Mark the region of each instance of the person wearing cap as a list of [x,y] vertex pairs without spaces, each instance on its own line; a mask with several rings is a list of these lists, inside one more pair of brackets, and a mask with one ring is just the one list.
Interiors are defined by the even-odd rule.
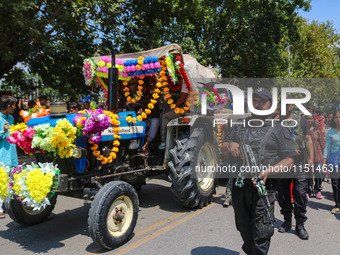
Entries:
[[[271,170],[261,172],[259,177],[263,178],[266,186],[270,206],[269,209],[272,221],[274,218],[274,203],[276,196],[277,181],[272,177],[286,168],[290,168],[294,163],[294,158],[296,154],[293,143],[289,137],[289,133],[288,129],[278,124],[273,124],[269,121],[265,121],[271,116],[254,115],[244,119],[243,122],[239,120],[237,125],[233,125],[230,131],[226,136],[222,145],[222,153],[228,157],[228,161],[239,170],[244,169],[243,161],[240,150],[240,143],[246,144],[250,145],[254,154],[257,165],[271,166]],[[247,254],[268,254],[271,237],[274,233],[274,227],[266,213],[265,208],[255,186],[249,177],[244,177],[238,173],[237,184],[234,180],[232,190],[232,198],[235,217],[236,228],[240,233],[244,243],[242,247],[243,251]],[[272,96],[268,89],[261,88],[253,93],[253,105],[256,110],[266,110],[270,108],[272,103]],[[234,174],[229,176],[235,178]]]
[[[284,221],[278,230],[281,234],[287,232],[292,226],[292,212],[294,211],[296,222],[295,232],[300,239],[307,240],[309,235],[304,226],[307,219],[306,215],[307,211],[308,193],[308,168],[304,167],[308,164],[310,168],[314,166],[314,147],[307,120],[302,116],[294,112],[295,105],[287,105],[286,110],[286,116],[280,116],[281,119],[289,119],[294,120],[289,125],[290,138],[293,142],[297,155],[295,158],[295,169],[294,174],[290,175],[290,178],[283,178],[279,180],[278,193],[278,201],[281,208],[281,213],[284,217]],[[291,193],[290,186],[293,178],[293,187],[292,191],[294,202],[294,208],[291,199]],[[296,127],[293,122],[297,123]]]

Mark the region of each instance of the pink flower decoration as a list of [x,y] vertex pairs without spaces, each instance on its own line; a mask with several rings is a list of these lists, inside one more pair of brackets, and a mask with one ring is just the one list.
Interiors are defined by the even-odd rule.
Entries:
[[33,137],[33,133],[34,135],[35,131],[32,127],[28,127],[24,132],[23,134],[24,136],[32,139]]

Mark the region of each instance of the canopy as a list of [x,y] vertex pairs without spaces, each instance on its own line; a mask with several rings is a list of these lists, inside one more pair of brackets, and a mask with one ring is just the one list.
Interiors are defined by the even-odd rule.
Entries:
[[[130,81],[132,78],[144,75],[149,76],[157,74],[161,71],[158,61],[161,58],[166,57],[168,58],[170,53],[173,57],[173,62],[177,55],[181,56],[182,62],[185,66],[185,69],[188,74],[188,77],[195,91],[195,82],[200,81],[206,82],[217,81],[218,76],[215,70],[202,66],[193,56],[186,54],[182,54],[182,50],[180,46],[176,44],[170,44],[165,46],[158,48],[140,52],[123,54],[116,55],[116,61],[115,65],[119,71],[119,75],[118,79],[122,81]],[[107,87],[108,69],[111,65],[111,56],[99,56],[86,59],[85,58],[83,70],[86,84],[89,85],[96,83],[107,93]],[[136,69],[130,70],[129,65],[135,65],[140,57],[149,60],[145,61],[146,65],[142,66],[137,70]]]

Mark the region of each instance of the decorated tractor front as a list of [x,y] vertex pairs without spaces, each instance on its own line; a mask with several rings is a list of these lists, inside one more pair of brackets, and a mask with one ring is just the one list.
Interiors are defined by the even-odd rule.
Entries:
[[[28,136],[24,133],[12,135],[12,142],[16,142],[20,146],[27,144],[27,148],[23,147],[27,153],[35,153],[38,162],[57,162],[62,174],[78,175],[90,172],[98,171],[103,167],[110,167],[115,161],[122,147],[129,150],[138,150],[142,143],[145,133],[145,123],[141,121],[137,120],[135,112],[131,112],[125,111],[117,114],[99,109],[86,111],[76,114],[66,114],[62,118],[51,115],[45,117],[32,119],[28,121],[28,129],[32,134]],[[18,140],[14,137],[20,137]],[[21,133],[21,131],[16,132]]]

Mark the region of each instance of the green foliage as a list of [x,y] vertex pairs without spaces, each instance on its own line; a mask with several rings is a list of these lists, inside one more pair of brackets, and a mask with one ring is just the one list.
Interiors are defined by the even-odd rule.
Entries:
[[32,90],[34,90],[33,84],[28,81],[28,79],[32,78],[22,69],[18,67],[15,67],[12,71],[6,78],[6,80],[2,82],[1,87],[2,90],[7,90],[11,91],[16,95],[20,94],[19,93],[19,92],[24,93],[22,94],[28,93]]
[[[306,80],[303,84],[296,84],[292,83],[293,86],[304,87],[311,91],[312,97],[312,103],[320,108],[327,109],[330,104],[338,105],[340,104],[340,100],[338,96],[340,93],[340,85],[338,79],[340,74],[339,49],[338,43],[340,38],[334,29],[332,23],[328,22],[324,23],[319,23],[316,21],[308,22],[302,19],[299,25],[299,36],[297,40],[291,43],[291,66],[292,78],[314,78]],[[288,64],[288,57],[286,51],[283,56],[286,60],[286,64]],[[284,77],[287,77],[288,75],[286,70]]]
[[192,54],[204,65],[213,64],[221,67],[223,77],[287,77],[288,61],[286,46],[291,43],[293,77],[339,77],[339,64],[340,50],[334,46],[338,37],[334,36],[335,32],[330,24],[307,23],[298,16],[297,9],[310,9],[310,1],[302,0],[181,0],[81,0],[74,1],[68,0],[49,1],[35,0],[0,0],[0,9],[1,35],[0,40],[0,77],[6,76],[5,86],[14,86],[16,90],[26,90],[20,82],[25,75],[12,68],[20,61],[29,66],[30,74],[38,74],[44,87],[39,89],[49,88],[47,93],[59,96],[66,94],[74,97],[89,93],[89,87],[85,86],[82,72],[83,60],[89,56],[109,54],[106,41],[112,42],[118,53],[125,53],[151,49],[173,42],[182,46],[184,53]]
[[300,78],[335,78],[339,76],[339,56],[337,53],[337,49],[336,44],[340,38],[335,32],[333,25],[329,22],[323,23],[319,23],[316,21],[312,21],[311,23],[307,23],[307,21],[303,20],[300,25],[300,39],[293,43],[291,48],[292,58],[292,67],[293,77]]
[[[99,36],[97,32],[104,31],[109,23],[111,26],[115,25],[116,13],[121,4],[113,0],[83,0],[73,1],[67,0],[51,1],[31,0],[27,1],[17,0],[6,1],[2,0],[0,4],[0,19],[1,25],[0,50],[0,78],[7,74],[11,75],[12,68],[17,62],[22,62],[28,65],[31,73],[38,73],[42,80],[44,85],[63,92],[84,93],[88,89],[84,85],[82,74],[83,59],[95,53]],[[11,86],[19,85],[16,83]]]
[[142,0],[131,0],[126,3],[126,15],[122,15],[122,33],[115,41],[123,52],[130,52],[157,47],[169,42],[181,44],[184,52],[192,54],[204,65],[212,64],[221,66],[224,77],[273,77],[278,75],[278,71],[284,60],[281,53],[281,42],[284,36],[294,40],[298,35],[298,23],[299,19],[296,10],[299,8],[310,9],[309,1],[265,0],[219,0],[205,1],[201,0],[183,1],[173,0],[169,1],[153,0],[146,1]]

